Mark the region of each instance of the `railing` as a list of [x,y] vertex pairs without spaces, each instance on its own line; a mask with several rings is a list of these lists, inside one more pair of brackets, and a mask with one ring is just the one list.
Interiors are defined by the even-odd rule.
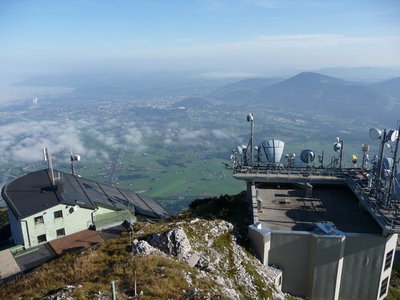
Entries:
[[[350,175],[347,179],[347,183],[349,187],[358,198],[364,206],[371,214],[380,225],[382,228],[386,228],[388,230],[400,233],[400,219],[391,218],[389,215],[392,215],[392,211],[385,212],[383,208],[380,207],[376,201],[373,201],[370,197],[366,195],[362,188],[360,184],[356,182]],[[396,210],[396,211],[400,216],[400,211]]]

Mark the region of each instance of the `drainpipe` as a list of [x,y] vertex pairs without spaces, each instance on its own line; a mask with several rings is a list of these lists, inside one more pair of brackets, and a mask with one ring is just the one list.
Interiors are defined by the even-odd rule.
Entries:
[[96,227],[94,221],[94,214],[99,208],[96,204],[96,209],[91,213],[91,217],[93,226]]
[[26,220],[21,220],[21,222],[25,222],[27,235],[28,239],[29,247],[31,247],[30,235],[29,234],[28,224]]

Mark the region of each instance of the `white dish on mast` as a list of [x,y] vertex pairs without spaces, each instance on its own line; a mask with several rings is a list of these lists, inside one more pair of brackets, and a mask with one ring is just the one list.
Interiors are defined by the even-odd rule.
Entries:
[[375,128],[371,128],[369,131],[369,136],[372,140],[376,140],[380,138],[382,134],[382,130]]

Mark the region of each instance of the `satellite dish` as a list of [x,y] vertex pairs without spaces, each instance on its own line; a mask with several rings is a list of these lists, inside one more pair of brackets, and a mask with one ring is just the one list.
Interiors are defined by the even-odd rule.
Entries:
[[312,150],[306,149],[302,151],[300,155],[300,158],[303,163],[309,163],[313,162],[315,158],[315,154]]
[[364,152],[368,152],[370,147],[370,145],[368,144],[363,144],[362,147],[362,151]]
[[74,207],[73,205],[73,209],[74,213],[76,211],[78,211],[79,207],[79,205],[75,205]]
[[382,130],[374,128],[371,128],[369,131],[369,136],[372,140],[376,140],[380,138],[382,134]]
[[241,154],[243,153],[242,147],[241,146],[237,146],[236,148],[238,153]]
[[247,121],[250,122],[254,120],[254,117],[252,113],[249,113],[247,116]]
[[340,152],[342,148],[342,143],[338,142],[336,142],[333,147],[334,151],[336,152]]
[[268,161],[272,163],[279,163],[281,159],[283,153],[284,147],[284,142],[279,140],[271,139],[270,140],[266,140],[261,143],[263,147]]
[[386,137],[387,141],[395,142],[399,135],[399,134],[398,130],[390,130],[387,135]]

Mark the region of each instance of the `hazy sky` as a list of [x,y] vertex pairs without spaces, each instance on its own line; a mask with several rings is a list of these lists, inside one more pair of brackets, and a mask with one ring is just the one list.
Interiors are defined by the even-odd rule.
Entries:
[[133,70],[181,70],[198,69],[214,71],[245,72],[258,72],[270,68],[313,68],[339,66],[400,66],[400,1],[338,0],[275,0],[193,0],[164,0],[160,1],[146,0],[77,0],[60,1],[46,0],[0,0],[0,76],[21,72],[29,73],[33,70],[39,73],[68,71],[81,68],[86,69],[129,68]]

